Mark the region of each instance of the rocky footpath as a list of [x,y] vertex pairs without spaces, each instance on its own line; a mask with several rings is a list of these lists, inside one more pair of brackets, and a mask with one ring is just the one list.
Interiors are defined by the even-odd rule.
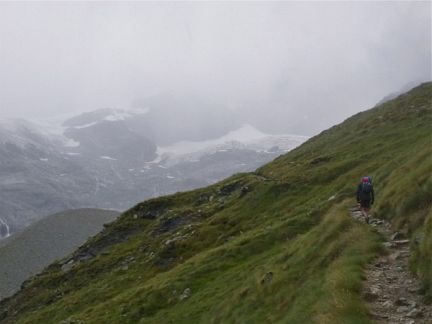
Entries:
[[[422,297],[419,293],[421,285],[419,281],[409,269],[409,261],[411,253],[409,246],[409,240],[401,233],[392,231],[390,223],[383,220],[371,218],[370,223],[385,239],[384,246],[386,253],[373,261],[367,268],[365,274],[366,278],[362,293],[370,312],[371,319],[377,323],[388,323],[421,324],[432,323],[432,305],[425,305]],[[350,210],[352,216],[356,219],[364,221],[362,214],[356,207]]]

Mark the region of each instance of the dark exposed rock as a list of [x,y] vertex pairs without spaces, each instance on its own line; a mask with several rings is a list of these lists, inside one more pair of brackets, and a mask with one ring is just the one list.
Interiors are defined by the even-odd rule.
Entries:
[[249,192],[250,192],[250,188],[247,186],[242,186],[240,190],[240,195],[243,196]]
[[160,235],[176,229],[181,226],[184,225],[188,224],[194,221],[197,221],[200,217],[200,215],[196,213],[191,213],[187,212],[187,213],[180,215],[175,216],[170,218],[164,219],[160,221],[160,225],[152,232],[152,235]]
[[230,183],[222,187],[219,191],[219,193],[223,196],[227,196],[229,195],[240,188],[240,183],[236,182],[232,182],[234,183]]
[[159,214],[154,212],[155,211],[145,211],[141,212],[137,212],[137,214],[134,214],[138,217],[146,219],[152,219],[150,220],[156,219]]
[[175,229],[184,224],[188,223],[188,219],[184,217],[178,217],[176,218],[170,218],[163,221],[162,222],[159,227],[155,229],[152,233],[152,235],[159,235],[170,231]]
[[91,246],[85,245],[78,249],[75,253],[72,258],[75,263],[79,261],[84,262],[92,259],[97,256],[101,254],[106,253],[110,246],[126,241],[130,237],[134,235],[139,232],[139,229],[131,228],[121,229],[115,231],[111,233],[109,232],[104,234],[98,241],[94,242]]
[[133,217],[141,218],[153,220],[159,217],[167,211],[169,207],[169,203],[168,201],[160,200],[154,200],[152,201],[148,201],[136,207],[134,211]]
[[261,282],[261,284],[267,284],[271,282],[273,277],[273,272],[268,272],[262,277]]
[[175,260],[174,256],[169,258],[158,258],[154,261],[154,265],[162,269],[166,269],[170,267],[174,264]]

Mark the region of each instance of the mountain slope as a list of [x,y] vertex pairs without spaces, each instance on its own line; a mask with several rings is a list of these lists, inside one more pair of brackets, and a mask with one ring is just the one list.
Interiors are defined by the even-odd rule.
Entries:
[[[0,239],[9,236],[47,215],[64,210],[88,207],[123,210],[145,199],[210,185],[235,173],[254,170],[303,142],[307,137],[288,135],[266,135],[252,128],[242,128],[211,140],[194,142],[186,141],[163,148],[159,147],[134,129],[145,128],[145,119],[149,111],[143,109],[126,110],[104,109],[74,117],[65,121],[54,120],[34,123],[22,120],[0,121],[0,226]],[[184,148],[185,144],[189,150],[184,154],[178,154],[178,148]],[[158,131],[170,131],[166,127]]]
[[[381,249],[379,235],[363,224],[352,220],[347,210],[352,205],[357,182],[362,175],[372,175],[376,188],[375,216],[385,218],[414,238],[412,247],[418,256],[413,262],[413,269],[423,278],[425,297],[431,297],[431,221],[432,172],[430,127],[432,120],[431,96],[432,84],[426,83],[374,109],[358,114],[313,138],[301,146],[252,173],[237,175],[207,188],[146,201],[132,208],[64,260],[52,264],[40,275],[29,281],[21,291],[0,303],[0,317],[4,323],[55,323],[63,321],[93,323],[227,323],[261,323],[265,322],[288,323],[368,323],[369,317],[360,295],[363,268]],[[66,272],[61,269],[66,263],[71,268]]]
[[31,222],[40,217],[64,210],[89,205],[90,201],[88,193],[94,188],[89,179],[89,175],[81,166],[66,158],[57,150],[53,139],[40,132],[34,125],[22,120],[0,122],[0,207],[1,213],[0,218],[3,229],[0,233],[0,238],[9,234],[3,230],[7,226],[11,234],[22,228]]
[[84,242],[103,228],[103,224],[113,221],[120,213],[113,211],[90,209],[80,209],[67,211],[51,215],[31,225],[24,230],[9,238],[0,242],[0,292],[0,299],[10,295],[17,290],[23,281],[39,272],[45,267],[57,259],[61,258],[70,253]]

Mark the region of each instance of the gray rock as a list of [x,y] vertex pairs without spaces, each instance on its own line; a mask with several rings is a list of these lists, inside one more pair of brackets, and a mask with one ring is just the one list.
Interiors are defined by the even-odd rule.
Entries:
[[393,303],[389,300],[388,300],[382,303],[383,308],[384,307],[387,308],[391,308],[393,305]]
[[395,243],[397,245],[405,245],[409,243],[409,240],[394,240],[393,243]]
[[398,252],[395,252],[389,256],[389,259],[393,260],[397,260],[400,259],[401,255],[401,253],[397,251]]
[[407,300],[407,299],[403,297],[399,297],[395,302],[395,305],[400,306],[409,306],[410,304]]
[[396,310],[396,312],[400,314],[409,312],[409,307],[407,306],[399,306]]
[[181,301],[186,299],[190,297],[191,295],[191,290],[190,288],[186,288],[180,296],[179,295],[179,300]]
[[263,277],[261,280],[261,284],[263,284],[270,283],[272,280],[273,276],[273,272],[267,272]]
[[413,293],[418,293],[419,289],[420,288],[413,287],[409,287],[408,290],[408,292]]
[[407,313],[407,316],[411,318],[416,318],[421,317],[422,313],[419,309],[415,308],[412,309],[412,310]]
[[383,245],[385,248],[391,248],[395,245],[391,242],[384,242]]
[[70,260],[70,261],[62,265],[61,269],[63,272],[67,272],[71,270],[74,265],[74,261],[72,260]]
[[391,235],[391,239],[392,241],[396,240],[400,240],[405,239],[405,235],[399,232],[395,232],[395,233]]

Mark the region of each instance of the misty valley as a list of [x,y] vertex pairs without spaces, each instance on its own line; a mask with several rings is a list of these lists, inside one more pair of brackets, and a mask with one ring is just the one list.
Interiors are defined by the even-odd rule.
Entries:
[[185,116],[187,122],[175,123],[172,118],[162,117],[167,112],[160,109],[154,113],[151,108],[126,110],[114,109],[104,109],[79,115],[63,120],[32,122],[21,119],[0,121],[0,237],[7,237],[45,216],[65,210],[88,207],[122,211],[145,199],[206,186],[238,172],[251,171],[302,143],[308,137],[292,135],[268,135],[239,120],[233,121],[229,124],[214,119],[204,132],[199,117]]

